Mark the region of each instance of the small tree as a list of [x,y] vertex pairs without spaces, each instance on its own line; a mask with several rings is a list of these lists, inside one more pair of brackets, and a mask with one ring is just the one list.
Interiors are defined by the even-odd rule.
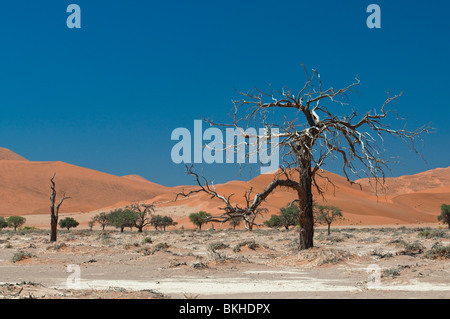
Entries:
[[164,216],[163,218],[162,216],[162,225],[164,232],[166,229],[166,227],[173,226],[177,225],[177,222],[173,221],[173,219],[172,218],[168,216]]
[[108,221],[108,225],[110,225],[120,229],[120,232],[123,232],[125,227],[130,227],[130,228],[134,226],[136,221],[137,215],[134,211],[127,209],[118,209],[111,211],[107,216]]
[[133,211],[136,215],[134,226],[138,228],[138,232],[142,232],[144,227],[151,224],[151,216],[152,212],[156,209],[154,204],[136,203],[135,203],[125,207],[129,210]]
[[9,227],[13,227],[16,232],[17,228],[25,224],[26,220],[26,218],[19,216],[11,216],[6,219],[8,226]]
[[160,215],[156,215],[151,217],[150,224],[156,229],[154,230],[158,230],[159,227],[162,227],[162,218],[164,218]]
[[5,229],[8,225],[8,224],[4,217],[2,216],[0,216],[0,232],[4,227]]
[[299,208],[297,205],[291,204],[293,205],[288,205],[285,207],[281,207],[280,211],[282,226],[284,226],[286,230],[289,229],[289,226],[293,226],[298,225]]
[[320,224],[327,224],[328,228],[328,235],[330,235],[330,229],[331,223],[338,219],[339,219],[343,218],[342,211],[342,210],[337,207],[333,206],[328,206],[316,205],[315,209],[316,213],[316,222]]
[[264,224],[269,227],[272,228],[277,228],[282,226],[282,223],[281,216],[277,215],[271,215],[270,219],[265,221]]
[[92,219],[88,222],[88,226],[91,232],[93,229],[94,224],[95,226],[95,221],[96,220]]
[[70,229],[71,228],[75,228],[80,224],[74,218],[70,217],[67,217],[59,221],[59,226],[62,228],[67,228],[68,232]]
[[231,217],[229,220],[230,225],[233,227],[233,230],[242,223],[243,219],[241,216],[237,216],[235,217]]
[[271,215],[270,219],[264,222],[264,224],[268,226],[273,228],[280,227],[284,227],[287,231],[291,225],[292,226],[298,225],[298,218],[299,210],[298,206],[297,206],[293,204],[289,204],[285,207],[282,207],[278,215]]
[[447,224],[450,229],[450,205],[444,204],[442,204],[441,207],[441,215],[440,215],[437,217],[438,221],[443,222],[441,223]]
[[93,217],[92,221],[99,223],[103,231],[105,228],[108,224],[109,220],[108,221],[108,216],[105,212],[101,212],[101,213]]
[[209,221],[208,219],[212,216],[210,214],[204,211],[200,211],[196,213],[191,213],[189,216],[190,221],[196,226],[198,226],[201,231],[201,226]]

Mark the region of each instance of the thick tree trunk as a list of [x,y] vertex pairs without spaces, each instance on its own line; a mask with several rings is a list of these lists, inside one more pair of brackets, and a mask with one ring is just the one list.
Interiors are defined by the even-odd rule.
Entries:
[[51,227],[50,242],[56,242],[57,240],[57,221],[55,217],[53,215],[51,218]]
[[314,222],[313,218],[312,205],[311,203],[306,203],[303,205],[301,205],[301,210],[299,221],[300,228],[299,239],[299,249],[301,250],[308,249],[313,247],[314,227]]
[[330,228],[330,225],[332,224],[328,223],[328,235],[332,234],[331,233]]
[[299,223],[300,232],[299,230],[299,249],[301,250],[308,249],[313,247],[314,227],[313,202],[312,189],[312,180],[311,161],[308,156],[300,161],[300,178],[299,182],[300,188],[298,191],[299,203],[300,210]]

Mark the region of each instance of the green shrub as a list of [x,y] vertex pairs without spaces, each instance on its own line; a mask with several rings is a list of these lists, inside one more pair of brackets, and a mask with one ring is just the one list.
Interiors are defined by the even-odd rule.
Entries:
[[421,254],[425,248],[421,243],[416,241],[416,242],[411,243],[403,242],[403,246],[404,248],[403,250],[399,252],[399,254],[404,255],[408,255],[413,256],[419,254]]
[[29,252],[17,251],[13,256],[11,260],[14,264],[15,263],[17,262],[25,259],[35,257],[30,253]]
[[444,258],[445,259],[450,259],[450,245],[445,246],[440,244],[435,244],[430,250],[425,253],[425,257],[427,258],[434,259]]
[[230,246],[221,242],[214,242],[216,243],[212,243],[209,245],[209,249],[212,250],[216,250],[225,249],[229,247]]
[[2,230],[2,229],[7,227],[8,225],[8,224],[4,217],[2,216],[0,216],[0,230]]
[[257,249],[260,246],[253,240],[249,241],[246,241],[238,243],[233,249],[233,253],[234,251],[236,253],[241,251],[241,247],[246,246],[250,249],[253,250]]
[[383,269],[382,273],[382,277],[395,277],[400,276],[401,270],[398,269],[393,267],[394,268]]
[[24,227],[17,229],[20,231],[34,231],[39,230],[39,228],[32,226],[24,226]]
[[438,221],[443,222],[441,223],[447,224],[447,225],[450,230],[450,205],[444,204],[442,204],[441,207],[441,214],[437,217]]
[[68,230],[70,230],[70,228],[75,228],[80,224],[74,218],[70,217],[67,217],[59,221],[59,225],[61,228],[65,228]]
[[142,240],[142,244],[149,244],[153,243],[151,238],[150,237],[146,237]]
[[165,250],[169,248],[171,246],[165,242],[161,243],[159,243],[154,247],[153,252],[153,253],[158,251],[161,250]]
[[418,233],[418,237],[425,238],[447,238],[448,236],[448,235],[445,231],[436,229],[437,230],[426,229],[424,230],[423,230]]

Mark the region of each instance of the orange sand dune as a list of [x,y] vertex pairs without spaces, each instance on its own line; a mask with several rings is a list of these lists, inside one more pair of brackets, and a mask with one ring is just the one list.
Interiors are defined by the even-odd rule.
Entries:
[[[319,184],[325,192],[323,197],[314,189],[314,199],[317,203],[336,206],[342,209],[345,217],[345,224],[364,224],[368,225],[389,224],[434,223],[440,211],[440,204],[450,201],[450,168],[435,170],[405,177],[388,179],[386,184],[388,188],[387,193],[379,192],[377,196],[367,180],[358,180],[362,187],[355,184],[351,185],[344,177],[328,172],[323,173],[323,177],[328,177],[332,184],[323,179]],[[215,186],[218,193],[227,196],[233,194],[230,202],[245,206],[244,193],[252,187],[254,194],[263,190],[275,176],[271,174],[263,174],[247,182],[233,181]],[[188,198],[182,198],[174,202],[170,202],[174,197],[174,193],[165,193],[154,198],[155,201],[159,201],[163,207],[182,205],[207,211],[214,215],[223,212],[219,207],[224,207],[223,202],[216,198],[211,199],[209,195],[202,193],[192,195]],[[277,214],[278,210],[297,197],[292,190],[280,188],[273,192],[262,206],[268,209],[268,213],[259,220],[267,219],[271,214]],[[197,188],[194,186],[186,186],[183,190],[188,191]],[[184,188],[178,187],[177,192]],[[427,186],[431,191],[427,193]],[[434,188],[437,184],[441,187]],[[399,193],[403,195],[395,195]]]
[[28,161],[25,158],[15,153],[8,149],[0,147],[0,160],[17,160]]
[[[222,212],[223,202],[202,192],[174,201],[177,192],[194,190],[198,188],[194,185],[187,186],[165,187],[151,182],[138,175],[116,176],[60,162],[31,162],[8,150],[0,148],[0,216],[23,215],[48,213],[50,189],[50,178],[55,171],[57,188],[60,193],[65,192],[72,198],[65,202],[62,209],[63,213],[90,215],[100,211],[106,211],[138,201],[157,204],[156,214],[163,214],[171,216],[178,222],[179,226],[192,227],[188,219],[189,212],[204,210],[214,215]],[[344,177],[328,172],[321,174],[331,180],[332,184],[323,179],[318,183],[324,191],[323,198],[314,189],[314,199],[317,203],[337,206],[342,209],[346,219],[344,223],[356,225],[435,223],[442,203],[450,203],[450,167],[435,169],[418,174],[386,179],[386,192],[376,192],[367,179],[358,180],[359,185],[351,185]],[[222,184],[215,185],[217,192],[230,198],[233,204],[245,205],[244,195],[250,188],[254,189],[252,195],[262,191],[274,178],[274,174],[262,174],[249,181],[232,181]],[[272,214],[278,213],[279,209],[296,198],[295,192],[285,188],[279,188],[268,197],[261,207],[268,209],[268,213],[257,221],[265,220]]]
[[120,201],[139,201],[154,197],[171,189],[166,187],[145,181],[138,181],[72,165],[62,162],[36,162],[9,160],[0,160],[0,215],[4,216],[48,213],[49,209],[50,183],[51,176],[56,173],[55,181],[59,197],[64,192],[72,198],[63,203],[62,212],[86,212],[112,205]]

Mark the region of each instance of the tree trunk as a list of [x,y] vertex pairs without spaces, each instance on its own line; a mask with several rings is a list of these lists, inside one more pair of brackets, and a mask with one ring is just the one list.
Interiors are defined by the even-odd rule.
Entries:
[[330,231],[330,225],[332,224],[328,223],[328,236],[329,236],[331,232]]
[[142,233],[143,231],[143,227],[138,227],[138,232]]
[[313,247],[314,227],[313,202],[312,190],[311,189],[312,185],[312,181],[311,160],[307,155],[305,159],[304,157],[300,162],[300,178],[299,182],[300,188],[298,191],[299,203],[300,210],[299,221],[299,250],[309,249]]
[[51,227],[50,242],[56,242],[57,240],[57,221],[55,217],[53,215],[51,218]]

